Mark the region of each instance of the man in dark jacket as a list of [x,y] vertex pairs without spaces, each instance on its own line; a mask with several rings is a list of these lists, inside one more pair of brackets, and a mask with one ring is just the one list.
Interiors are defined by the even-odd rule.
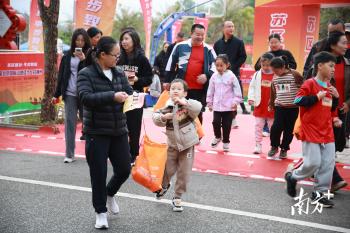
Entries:
[[[214,49],[217,54],[226,54],[229,58],[230,63],[231,65],[230,70],[235,74],[239,81],[241,87],[242,93],[243,97],[243,92],[242,83],[240,79],[240,68],[245,62],[247,57],[245,49],[244,42],[238,38],[233,35],[234,31],[234,25],[232,21],[225,21],[223,27],[223,37],[214,43]],[[244,104],[245,103],[240,103],[244,115],[245,114],[249,114]]]
[[[305,62],[304,68],[303,71],[303,75],[304,79],[308,79],[311,75],[312,74],[311,70],[313,70],[311,68],[313,64],[312,60],[314,55],[319,52],[323,50],[327,41],[327,38],[323,38],[315,43],[310,51],[310,52]],[[343,21],[339,19],[334,19],[329,21],[328,28],[328,34],[334,31],[346,32],[345,31],[345,25]],[[345,55],[346,58],[350,59],[350,52],[349,48],[347,52]]]

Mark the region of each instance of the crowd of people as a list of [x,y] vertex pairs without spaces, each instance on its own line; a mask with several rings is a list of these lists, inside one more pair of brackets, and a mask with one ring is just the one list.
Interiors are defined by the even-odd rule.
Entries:
[[[66,156],[63,162],[68,163],[74,162],[75,138],[78,112],[83,124],[81,140],[86,140],[85,147],[86,159],[89,166],[92,190],[92,200],[96,215],[96,228],[108,228],[107,213],[116,214],[120,211],[114,196],[127,179],[139,153],[143,108],[139,108],[123,113],[123,104],[130,94],[136,98],[158,79],[162,84],[159,91],[169,91],[169,98],[164,107],[154,112],[152,119],[157,126],[166,128],[168,148],[162,188],[156,192],[156,198],[161,198],[169,191],[171,178],[177,173],[172,204],[173,211],[183,211],[181,196],[186,192],[195,155],[194,148],[200,142],[194,122],[197,117],[203,125],[203,113],[206,108],[213,112],[212,126],[214,134],[211,145],[214,149],[222,142],[223,151],[230,151],[230,129],[238,127],[236,119],[238,105],[244,114],[251,114],[245,107],[242,84],[240,77],[240,68],[245,62],[247,57],[243,41],[234,35],[234,23],[227,20],[223,25],[223,36],[212,47],[204,42],[205,28],[200,24],[194,24],[191,28],[190,37],[186,40],[183,32],[178,33],[174,43],[165,42],[152,67],[141,45],[139,34],[132,28],[123,29],[118,42],[110,36],[103,36],[102,31],[94,27],[87,30],[77,28],[73,33],[70,50],[65,53],[60,64],[56,90],[53,101],[62,96],[65,103],[65,128]],[[340,20],[331,20],[328,26],[328,36],[316,43],[311,51],[304,67],[303,76],[296,71],[297,64],[291,52],[281,47],[281,35],[271,34],[268,39],[270,50],[261,55],[254,67],[256,71],[251,80],[247,97],[249,105],[254,106],[255,128],[255,141],[254,154],[261,154],[263,131],[266,127],[270,133],[270,149],[267,153],[268,158],[286,159],[293,137],[296,119],[300,119],[299,132],[302,143],[303,163],[299,168],[289,166],[285,176],[288,194],[295,198],[297,181],[310,177],[315,178],[315,190],[312,195],[312,199],[317,200],[326,207],[332,207],[334,203],[323,196],[329,189],[333,193],[347,185],[335,167],[335,152],[343,150],[348,142],[349,132],[350,82],[350,48],[349,43],[350,25],[346,25]],[[113,175],[106,186],[108,158],[113,166]]]

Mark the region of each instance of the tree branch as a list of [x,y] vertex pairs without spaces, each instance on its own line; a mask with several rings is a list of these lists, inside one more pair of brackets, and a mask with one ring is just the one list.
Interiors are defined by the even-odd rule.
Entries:
[[38,5],[40,12],[40,13],[42,17],[42,19],[45,18],[47,18],[48,10],[44,3],[44,0],[36,0],[38,1]]

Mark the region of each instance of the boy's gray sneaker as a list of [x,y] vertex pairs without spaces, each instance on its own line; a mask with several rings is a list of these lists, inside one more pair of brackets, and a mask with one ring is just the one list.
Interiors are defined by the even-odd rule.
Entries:
[[276,155],[277,154],[279,150],[278,147],[271,147],[270,151],[268,153],[268,157],[272,157]]
[[279,156],[280,159],[286,159],[287,157],[287,150],[281,149]]

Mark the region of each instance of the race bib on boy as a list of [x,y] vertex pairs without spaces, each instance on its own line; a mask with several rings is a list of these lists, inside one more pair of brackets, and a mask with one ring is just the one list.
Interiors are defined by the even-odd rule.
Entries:
[[280,94],[285,93],[287,93],[291,91],[291,85],[289,84],[277,84],[276,87],[276,92]]
[[332,107],[332,98],[327,97],[323,97],[325,98],[322,98],[322,105],[328,107]]
[[271,81],[267,80],[262,80],[261,82],[261,86],[264,87],[271,87]]

